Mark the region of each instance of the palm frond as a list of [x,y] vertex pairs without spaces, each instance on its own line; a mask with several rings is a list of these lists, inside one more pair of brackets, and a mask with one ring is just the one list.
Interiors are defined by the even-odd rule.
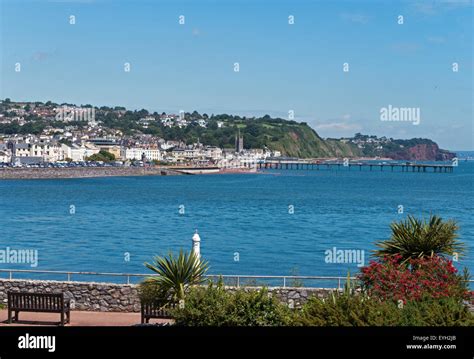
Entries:
[[171,251],[168,255],[163,257],[157,256],[153,257],[153,263],[143,263],[146,267],[159,275],[146,278],[142,285],[154,287],[157,294],[164,300],[172,300],[176,301],[184,299],[185,294],[190,286],[202,284],[204,281],[204,276],[208,269],[208,262],[203,261],[196,256],[194,252],[185,253],[182,249],[176,257]]
[[405,221],[393,222],[390,226],[392,233],[390,239],[376,243],[378,250],[374,251],[375,256],[381,258],[388,256],[401,255],[404,264],[413,258],[432,257],[436,255],[441,256],[451,256],[457,253],[460,257],[465,251],[465,246],[459,241],[457,232],[459,228],[457,224],[454,220],[443,221],[441,217],[432,214],[428,220],[418,219],[410,214]]

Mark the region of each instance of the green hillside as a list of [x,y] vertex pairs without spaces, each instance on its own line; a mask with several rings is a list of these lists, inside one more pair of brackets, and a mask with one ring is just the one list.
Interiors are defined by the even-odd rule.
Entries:
[[197,126],[189,126],[185,128],[164,128],[158,125],[152,125],[147,129],[142,130],[143,132],[159,136],[168,140],[178,139],[190,144],[199,141],[204,144],[218,146],[224,148],[234,148],[236,134],[240,133],[244,138],[244,147],[248,149],[253,148],[266,148],[279,151],[286,156],[306,158],[311,157],[326,157],[335,155],[338,151],[336,145],[329,145],[309,126],[305,123],[300,123],[279,119],[274,119],[267,116],[260,118],[243,118],[236,116],[219,115],[208,118],[208,128]]
[[[189,145],[199,142],[205,145],[223,148],[234,148],[236,135],[240,133],[244,138],[244,149],[267,149],[280,151],[284,156],[304,158],[331,157],[346,158],[361,157],[385,157],[404,160],[450,160],[455,154],[439,148],[436,143],[428,139],[416,138],[403,140],[358,134],[351,138],[337,139],[323,139],[305,122],[300,123],[279,118],[272,118],[268,115],[257,118],[251,118],[225,114],[213,115],[201,114],[196,111],[182,114],[185,125],[165,126],[160,119],[169,117],[164,113],[150,112],[144,109],[137,111],[128,111],[123,107],[104,107],[95,107],[95,118],[105,132],[114,132],[120,130],[124,139],[144,134],[155,136],[170,141],[180,141]],[[60,105],[50,102],[15,103],[7,99],[0,102],[0,112],[7,120],[12,117],[11,121],[0,122],[0,134],[30,134],[39,135],[48,128],[64,129],[71,126],[76,130],[85,130],[88,126],[87,121],[64,122],[55,120],[53,109]],[[24,123],[20,124],[16,119],[18,108],[24,111]],[[38,115],[31,110],[36,106],[53,115]],[[90,104],[82,107],[92,107]],[[145,116],[148,120],[143,123]]]
[[328,152],[335,157],[347,157],[347,158],[364,156],[364,152],[355,145],[350,143],[346,143],[339,140],[333,139],[326,139],[325,142],[328,148]]
[[[337,140],[324,140],[306,123],[300,123],[279,119],[274,119],[267,117],[255,119],[224,120],[225,128],[215,132],[213,136],[220,139],[227,138],[225,133],[229,131],[235,134],[237,130],[244,136],[244,148],[266,148],[279,151],[286,156],[304,158],[327,157],[350,157],[361,156],[362,152],[357,146]],[[228,147],[233,146],[235,135],[226,142],[223,147]],[[210,128],[212,128],[212,119],[211,124]]]

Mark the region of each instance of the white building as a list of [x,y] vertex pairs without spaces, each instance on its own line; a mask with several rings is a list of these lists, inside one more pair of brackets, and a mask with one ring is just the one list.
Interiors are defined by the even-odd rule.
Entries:
[[187,159],[195,159],[200,157],[200,152],[198,149],[192,148],[187,148],[185,149],[184,150],[184,157]]
[[161,123],[165,126],[168,127],[172,127],[174,122],[174,120],[172,118],[168,117],[161,119]]
[[187,127],[189,123],[187,120],[183,119],[177,119],[176,122],[176,126],[178,126],[180,128]]
[[72,146],[68,146],[62,143],[62,147],[64,155],[64,159],[69,158],[73,161],[78,162],[83,162],[86,158],[98,153],[99,153],[100,149],[93,145],[88,143],[82,145],[72,144]]
[[121,156],[123,159],[134,160],[142,160],[143,155],[145,155],[146,159],[149,160],[154,160],[159,161],[163,160],[162,153],[159,149],[153,148],[122,148],[121,151]]
[[214,160],[218,160],[222,158],[222,149],[218,147],[212,146],[208,146],[207,148],[206,146],[205,153],[204,151],[206,157],[212,158]]
[[0,163],[6,163],[10,162],[11,158],[10,154],[6,151],[0,151]]
[[46,162],[55,162],[64,160],[64,153],[62,145],[56,142],[52,141],[38,141],[32,138],[26,140],[23,142],[17,142],[14,140],[10,142],[8,146],[11,150],[11,155],[16,158],[21,157],[19,158],[31,157],[40,158]]
[[28,143],[16,143],[15,146],[15,157],[26,157],[30,156],[30,147]]
[[144,127],[144,128],[148,128],[150,124],[151,123],[155,121],[155,118],[151,116],[147,116],[147,117],[139,119],[138,123]]
[[173,148],[179,146],[179,142],[173,141],[167,141],[159,144],[162,150],[166,150],[165,151]]
[[64,160],[64,153],[61,145],[57,143],[51,142],[39,142],[30,144],[30,152],[29,156],[36,157],[42,157],[45,162],[55,162]]
[[200,119],[196,121],[198,122],[197,123],[199,126],[204,128],[207,127],[207,121],[203,120],[205,119]]

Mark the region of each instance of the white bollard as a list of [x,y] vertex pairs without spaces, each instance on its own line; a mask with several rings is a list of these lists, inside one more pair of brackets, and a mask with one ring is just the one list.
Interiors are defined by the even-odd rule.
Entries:
[[196,231],[192,238],[193,246],[192,248],[194,253],[199,260],[200,258],[200,242],[201,240],[197,230]]

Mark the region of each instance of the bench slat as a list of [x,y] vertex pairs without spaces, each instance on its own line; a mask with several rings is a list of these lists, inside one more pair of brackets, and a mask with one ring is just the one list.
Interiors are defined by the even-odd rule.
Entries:
[[151,318],[172,318],[169,310],[175,308],[175,304],[168,303],[165,307],[163,304],[156,303],[158,304],[142,303],[142,313],[143,317],[148,319]]
[[64,301],[64,295],[61,293],[43,294],[45,293],[22,293],[12,292],[8,294],[8,304],[10,308],[14,310],[18,310],[57,311],[61,311],[65,308]]

